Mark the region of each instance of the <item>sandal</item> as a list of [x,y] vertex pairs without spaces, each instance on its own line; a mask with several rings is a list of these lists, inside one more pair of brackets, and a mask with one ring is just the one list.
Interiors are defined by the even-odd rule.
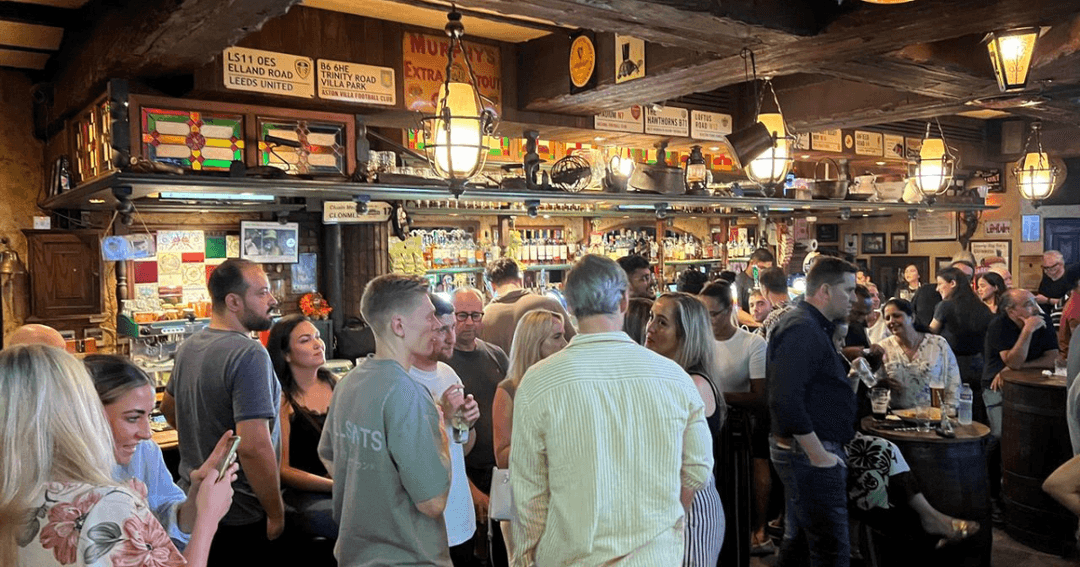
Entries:
[[979,532],[980,528],[980,524],[974,521],[955,519],[951,519],[952,532],[939,540],[934,549],[940,549],[946,545],[960,542]]

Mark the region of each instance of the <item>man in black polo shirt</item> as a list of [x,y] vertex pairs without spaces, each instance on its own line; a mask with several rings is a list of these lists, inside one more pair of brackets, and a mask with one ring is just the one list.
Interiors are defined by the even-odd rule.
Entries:
[[987,410],[992,434],[998,439],[1001,435],[1001,371],[1007,367],[1012,370],[1027,369],[1054,369],[1054,362],[1058,354],[1058,344],[1049,317],[1041,311],[1035,297],[1030,291],[1014,288],[1005,292],[998,307],[998,314],[987,327],[984,355],[986,361],[982,378],[983,395]]
[[785,532],[777,566],[803,562],[807,554],[804,546],[808,542],[810,563],[814,566],[848,566],[850,553],[846,489],[847,473],[843,445],[853,437],[857,407],[855,395],[847,378],[846,366],[832,339],[837,321],[847,318],[855,298],[855,265],[837,258],[823,257],[815,262],[808,275],[805,299],[779,322],[772,332],[767,353],[767,393],[772,420],[770,442],[771,459],[784,485],[787,507]]

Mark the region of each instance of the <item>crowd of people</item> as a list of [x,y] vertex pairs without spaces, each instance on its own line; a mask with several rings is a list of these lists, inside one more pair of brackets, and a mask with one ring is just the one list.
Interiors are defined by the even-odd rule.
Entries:
[[[326,342],[301,314],[272,319],[278,305],[260,265],[228,259],[209,278],[213,309],[209,327],[183,341],[159,408],[179,437],[179,479],[175,484],[148,426],[156,397],[150,378],[126,358],[104,355],[72,358],[56,331],[31,324],[14,333],[0,356],[0,423],[0,563],[23,565],[272,565],[297,549],[311,564],[444,566],[657,565],[715,566],[736,531],[756,554],[779,553],[778,565],[846,565],[853,554],[849,525],[853,518],[910,538],[913,549],[957,544],[983,528],[976,522],[945,515],[928,503],[897,445],[857,431],[866,386],[848,375],[854,360],[862,357],[892,394],[893,409],[923,405],[935,389],[947,404],[965,384],[977,394],[975,417],[1001,438],[1001,370],[1061,366],[1078,334],[1080,270],[1047,251],[1038,294],[1010,287],[1009,273],[981,272],[965,257],[924,284],[917,266],[908,266],[894,297],[886,299],[854,264],[829,254],[807,259],[805,294],[792,299],[785,274],[768,250],[759,248],[739,274],[682,274],[677,290],[656,294],[652,266],[641,257],[583,256],[564,277],[565,302],[524,289],[518,264],[504,258],[485,267],[493,297],[468,286],[437,296],[422,278],[389,274],[374,279],[364,289],[360,310],[374,337],[375,351],[340,380],[326,369]],[[1080,514],[1079,456],[1046,480],[1046,491]],[[733,480],[730,431],[745,432],[748,479]],[[778,492],[782,500],[778,551],[767,528]],[[751,515],[724,513],[738,497],[748,498]],[[993,497],[1000,491],[999,458],[990,453]],[[1075,447],[1080,451],[1080,419],[1069,419]],[[1076,414],[1080,386],[1070,386],[1070,415]],[[250,335],[269,330],[265,348]],[[234,440],[236,464],[225,456]]]

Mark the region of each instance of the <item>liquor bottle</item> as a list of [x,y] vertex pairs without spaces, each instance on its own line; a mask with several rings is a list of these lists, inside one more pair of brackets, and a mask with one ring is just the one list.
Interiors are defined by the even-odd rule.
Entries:
[[556,240],[554,235],[554,231],[547,231],[548,238],[546,240],[546,245],[547,249],[546,254],[546,259],[545,263],[549,264],[558,263],[557,258],[559,255],[558,253]]

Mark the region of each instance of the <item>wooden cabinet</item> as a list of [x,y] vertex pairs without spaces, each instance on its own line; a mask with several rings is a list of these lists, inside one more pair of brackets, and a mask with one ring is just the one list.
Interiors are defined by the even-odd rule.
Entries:
[[100,234],[95,231],[65,231],[49,230],[45,231],[27,230],[29,271],[31,282],[31,297],[32,321],[50,321],[82,319],[100,315],[103,311],[103,262],[100,250]]

